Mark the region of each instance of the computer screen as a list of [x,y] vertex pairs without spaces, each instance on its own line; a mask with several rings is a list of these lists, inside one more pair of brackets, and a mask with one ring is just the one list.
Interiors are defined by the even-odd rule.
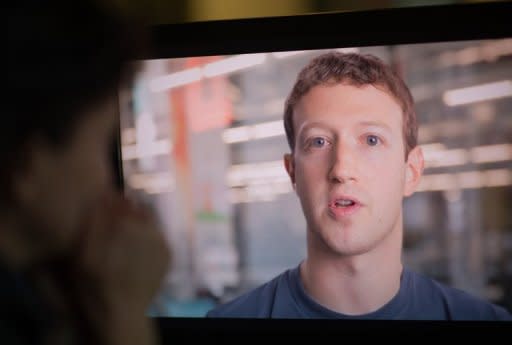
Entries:
[[390,65],[405,81],[413,96],[418,123],[418,145],[422,148],[425,161],[424,173],[415,193],[403,200],[403,265],[445,284],[468,292],[512,311],[512,43],[512,31],[505,16],[511,9],[510,2],[423,7],[164,25],[153,28],[154,50],[149,56],[134,57],[142,66],[132,86],[119,91],[120,113],[119,172],[126,195],[153,206],[172,249],[173,258],[169,273],[148,314],[157,318],[202,319],[214,306],[236,298],[300,264],[307,254],[307,225],[302,208],[283,161],[283,155],[290,152],[283,120],[285,101],[301,69],[317,56],[331,51],[374,55]]

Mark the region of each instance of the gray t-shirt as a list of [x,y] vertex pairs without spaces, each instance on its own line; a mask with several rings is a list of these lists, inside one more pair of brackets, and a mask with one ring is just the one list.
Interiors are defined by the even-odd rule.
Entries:
[[367,314],[355,316],[345,315],[328,309],[313,300],[306,292],[302,284],[299,273],[299,266],[284,272],[270,281],[258,287],[227,303],[219,305],[207,313],[206,317],[219,318],[287,318],[350,319],[389,320],[505,320],[512,321],[512,314],[502,307],[475,297],[463,291],[446,286],[432,279],[404,268],[398,293],[386,304],[376,311]]

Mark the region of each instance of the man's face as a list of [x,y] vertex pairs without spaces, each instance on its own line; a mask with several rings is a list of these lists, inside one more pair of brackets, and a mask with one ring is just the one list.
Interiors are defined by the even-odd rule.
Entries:
[[356,87],[344,83],[331,86],[326,85],[313,87],[300,101],[295,108],[293,121],[296,135],[294,154],[285,156],[285,164],[300,199],[307,223],[309,247],[331,252],[340,255],[355,255],[367,252],[379,245],[392,231],[401,231],[402,197],[412,194],[421,174],[423,163],[420,149],[416,148],[410,153],[408,161],[404,160],[404,144],[402,132],[402,110],[398,103],[387,93],[371,85]]
[[31,232],[30,237],[34,240],[40,240],[44,245],[44,252],[68,251],[78,238],[81,224],[89,216],[89,212],[112,186],[112,173],[110,151],[115,125],[115,100],[111,98],[86,110],[74,129],[69,140],[63,147],[55,148],[42,141],[33,142],[30,146],[26,167],[17,178],[17,189],[20,208],[20,214],[24,215],[24,231]]

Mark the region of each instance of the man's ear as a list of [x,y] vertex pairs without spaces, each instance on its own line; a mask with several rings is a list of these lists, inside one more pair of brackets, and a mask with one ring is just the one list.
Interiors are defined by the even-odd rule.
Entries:
[[416,190],[417,186],[419,185],[424,168],[424,160],[422,150],[420,146],[416,146],[414,149],[409,152],[406,163],[406,172],[405,177],[404,196],[409,196],[413,194]]
[[294,154],[288,153],[284,155],[283,159],[285,167],[286,170],[289,176],[294,189],[294,191],[296,186],[295,181],[295,165],[293,155]]

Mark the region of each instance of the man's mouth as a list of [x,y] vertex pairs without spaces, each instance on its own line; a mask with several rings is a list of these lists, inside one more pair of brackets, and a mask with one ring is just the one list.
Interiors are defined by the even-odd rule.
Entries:
[[339,199],[335,201],[334,204],[335,207],[347,207],[355,205],[357,203],[353,200],[349,199]]
[[361,206],[361,202],[356,198],[352,196],[348,195],[336,195],[331,198],[329,203],[329,207],[333,207],[337,208],[342,207],[349,207],[357,205]]
[[339,196],[334,198],[329,202],[329,206],[330,214],[335,218],[341,217],[345,217],[353,214],[359,210],[363,206],[356,198],[349,196]]

